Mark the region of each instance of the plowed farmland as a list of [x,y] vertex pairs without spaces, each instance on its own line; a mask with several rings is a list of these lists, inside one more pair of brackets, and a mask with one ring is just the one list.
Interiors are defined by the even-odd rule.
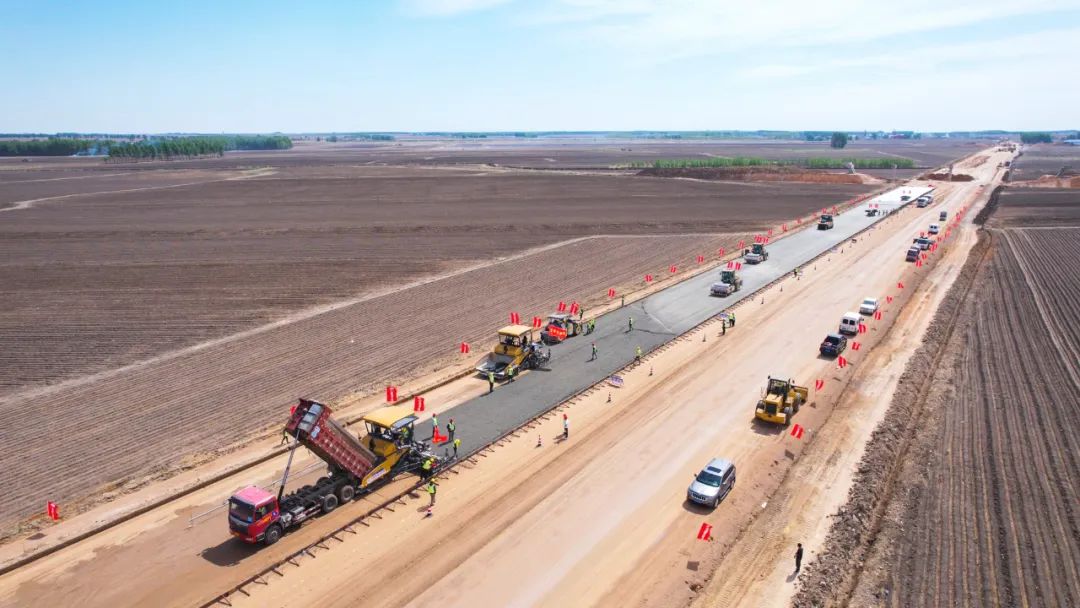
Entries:
[[[832,571],[812,571],[798,598],[802,603],[909,606],[1072,606],[1080,604],[1080,439],[1075,427],[1080,417],[1080,325],[1080,225],[1067,225],[1064,199],[1055,199],[1053,205],[1027,200],[1030,190],[1006,191],[985,235],[990,247],[968,261],[974,273],[949,337],[942,322],[936,329],[948,339],[940,347],[940,365],[925,368],[924,392],[908,406],[894,399],[892,415],[912,415],[919,420],[910,451],[901,452],[896,435],[875,436],[874,442],[888,441],[894,445],[867,454],[905,454],[894,470],[882,459],[864,461],[863,468],[897,480],[890,499],[886,499],[880,532],[865,541],[872,546],[867,561],[848,565],[857,580],[851,597]],[[886,493],[886,481],[877,481],[855,491]],[[848,513],[863,525],[869,513]],[[1080,207],[1080,196],[1072,194],[1072,208]]]
[[91,159],[47,159],[26,163],[0,162],[0,198],[10,206],[0,223],[1,340],[0,365],[0,480],[9,495],[0,523],[8,524],[37,511],[45,500],[59,500],[74,509],[79,499],[173,469],[275,424],[297,394],[333,399],[389,381],[401,382],[459,360],[454,349],[462,339],[484,346],[510,310],[543,315],[558,298],[593,304],[612,286],[622,291],[649,272],[666,277],[668,265],[691,266],[695,255],[712,253],[754,232],[871,190],[864,185],[738,184],[453,166],[360,166],[386,152],[364,148],[365,158],[322,147],[317,153],[302,149],[281,155],[250,153],[187,162],[114,165]]

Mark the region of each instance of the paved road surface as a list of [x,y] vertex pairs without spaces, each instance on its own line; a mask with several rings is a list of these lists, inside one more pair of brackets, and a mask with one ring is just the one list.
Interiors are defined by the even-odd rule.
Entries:
[[[768,246],[769,261],[756,265],[743,264],[741,274],[744,281],[742,291],[725,298],[710,297],[709,288],[718,278],[718,272],[706,272],[597,318],[597,331],[587,336],[579,336],[552,347],[552,357],[547,369],[528,372],[514,382],[497,385],[494,393],[470,400],[446,411],[437,411],[444,425],[451,417],[455,420],[462,451],[466,453],[483,445],[608,376],[630,363],[638,346],[646,353],[664,344],[698,324],[743,300],[759,288],[787,274],[820,254],[849,240],[853,235],[884,218],[866,216],[865,211],[870,202],[877,204],[884,213],[906,204],[900,201],[901,194],[908,194],[912,200],[933,189],[903,187],[888,192],[836,216],[834,229],[827,231],[809,229],[794,233]],[[419,437],[431,437],[431,422],[424,422],[416,429]],[[596,361],[589,361],[592,341],[597,343],[599,355]],[[634,332],[627,331],[630,316],[634,319]]]

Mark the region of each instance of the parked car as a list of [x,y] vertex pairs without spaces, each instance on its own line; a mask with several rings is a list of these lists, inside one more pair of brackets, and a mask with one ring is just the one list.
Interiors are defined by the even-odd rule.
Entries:
[[847,347],[847,337],[837,334],[828,334],[819,347],[819,354],[829,356],[836,356],[842,353]]
[[916,201],[916,206],[919,208],[924,208],[928,206],[932,201],[932,197],[929,195],[925,195],[917,198]]
[[878,298],[866,297],[862,302],[859,309],[860,314],[871,315],[878,310],[879,303]]
[[928,233],[932,235],[935,235],[939,233],[940,229],[939,225],[936,223],[931,223],[928,228]]
[[913,244],[921,250],[927,250],[931,246],[932,240],[926,237],[919,237],[913,240]]
[[725,459],[715,458],[708,463],[695,477],[687,492],[687,501],[716,508],[734,487],[736,480],[736,469],[733,463]]
[[943,222],[947,221],[948,213],[946,210],[942,210],[939,214],[939,222]]
[[854,335],[858,334],[858,327],[861,322],[861,317],[858,313],[852,312],[848,312],[843,315],[839,327],[839,333],[843,334]]
[[907,250],[905,258],[907,262],[914,262],[918,260],[921,250],[918,246],[913,245]]

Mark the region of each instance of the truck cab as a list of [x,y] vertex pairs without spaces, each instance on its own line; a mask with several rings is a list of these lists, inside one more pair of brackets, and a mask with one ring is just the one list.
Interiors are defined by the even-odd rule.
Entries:
[[756,243],[752,245],[751,249],[744,254],[744,258],[747,263],[753,264],[757,264],[767,260],[768,258],[768,253],[764,245],[759,243]]
[[822,214],[816,229],[821,230],[828,230],[834,228],[834,222],[832,214]]

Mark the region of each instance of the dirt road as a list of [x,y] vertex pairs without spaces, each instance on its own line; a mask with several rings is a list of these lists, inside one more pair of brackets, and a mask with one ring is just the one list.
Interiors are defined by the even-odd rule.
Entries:
[[[926,212],[900,213],[854,245],[807,270],[802,281],[786,281],[766,294],[764,305],[756,301],[739,309],[739,328],[718,341],[715,327],[694,334],[627,375],[628,395],[616,394],[610,406],[601,392],[566,409],[574,424],[569,443],[536,449],[533,436],[519,438],[474,469],[444,480],[435,517],[425,521],[413,508],[396,511],[330,551],[287,572],[283,580],[248,589],[251,599],[236,597],[238,604],[311,605],[420,605],[623,604],[630,597],[639,605],[667,605],[689,601],[743,525],[759,510],[806,445],[779,430],[752,423],[752,408],[768,373],[783,374],[811,383],[818,377],[837,385],[859,369],[858,355],[845,371],[814,357],[820,337],[832,329],[837,318],[867,294],[886,293],[904,267],[900,254],[925,222]],[[714,514],[688,505],[682,499],[691,476],[709,456],[731,457],[739,466],[739,488]],[[814,431],[832,410],[827,387],[795,420]],[[355,564],[379,564],[379,569],[407,569],[409,574],[388,586],[382,579],[360,575]],[[700,543],[693,537],[701,521],[713,523],[718,544]],[[541,433],[548,443],[558,429],[555,419]]]

